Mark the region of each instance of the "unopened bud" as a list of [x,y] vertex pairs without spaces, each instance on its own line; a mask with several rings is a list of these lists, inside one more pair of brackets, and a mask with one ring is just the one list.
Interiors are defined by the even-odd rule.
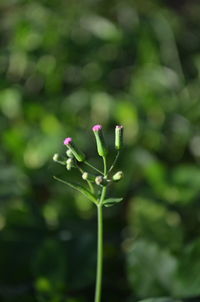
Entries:
[[53,156],[53,161],[57,162],[59,159],[59,154],[57,153],[56,152]]
[[69,165],[73,165],[74,163],[73,159],[72,158],[68,158],[66,161],[66,164]]
[[71,150],[68,149],[66,152],[66,154],[69,158],[73,158],[74,156]]
[[82,177],[82,179],[91,181],[95,181],[95,176],[87,172],[83,172]]
[[102,126],[100,125],[94,125],[92,129],[94,133],[96,141],[98,154],[103,157],[105,157],[107,154],[107,150],[103,135],[102,128]]
[[88,172],[84,172],[82,175],[82,179],[87,180],[88,180],[89,174]]
[[98,185],[106,186],[108,183],[108,181],[102,176],[97,176],[95,179],[95,183]]
[[83,172],[82,177],[84,180],[88,180],[94,182],[95,180],[95,176],[92,174],[87,172]]
[[118,151],[119,150],[123,147],[123,126],[119,125],[121,126],[116,126],[115,129],[115,147]]
[[115,180],[116,182],[121,180],[124,176],[123,172],[121,171],[119,171],[115,173],[112,178],[114,182]]
[[58,163],[62,165],[65,165],[65,163],[59,155],[60,154],[56,153],[53,155],[53,162],[54,160],[57,164]]
[[66,165],[67,170],[72,170],[70,169],[74,166],[74,162],[72,158],[69,158],[68,160],[67,158]]
[[85,156],[84,153],[79,150],[72,141],[72,139],[73,138],[69,137],[65,139],[64,142],[64,143],[72,153],[77,160],[77,161],[81,162],[85,160]]
[[103,181],[103,177],[102,176],[98,176],[95,178],[95,182],[97,185],[101,185]]

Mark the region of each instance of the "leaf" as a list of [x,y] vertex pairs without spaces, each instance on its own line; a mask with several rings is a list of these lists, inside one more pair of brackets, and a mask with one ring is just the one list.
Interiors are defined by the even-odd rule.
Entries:
[[103,205],[106,207],[110,207],[116,204],[117,203],[121,202],[123,199],[124,198],[109,198],[103,201]]
[[65,184],[77,191],[81,193],[91,201],[96,204],[96,199],[94,194],[93,194],[85,188],[78,184],[65,181],[55,176],[53,178],[60,182]]

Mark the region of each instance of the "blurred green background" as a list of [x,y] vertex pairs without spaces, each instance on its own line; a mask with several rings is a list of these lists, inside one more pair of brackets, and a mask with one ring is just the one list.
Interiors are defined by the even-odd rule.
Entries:
[[84,302],[93,301],[96,261],[96,209],[79,195],[52,179],[53,174],[69,180],[77,175],[52,162],[54,152],[64,153],[63,139],[67,136],[73,136],[80,146],[88,155],[92,162],[96,161],[96,148],[90,126],[97,123],[103,124],[108,145],[113,151],[114,127],[117,123],[125,126],[125,148],[118,165],[125,173],[125,179],[114,188],[116,196],[125,196],[124,203],[105,210],[105,260],[102,302],[132,302],[149,297],[170,297],[189,302],[200,301],[200,168],[200,87],[199,83],[200,67],[200,1],[107,0],[0,0],[0,123],[1,134],[0,175],[0,302]]

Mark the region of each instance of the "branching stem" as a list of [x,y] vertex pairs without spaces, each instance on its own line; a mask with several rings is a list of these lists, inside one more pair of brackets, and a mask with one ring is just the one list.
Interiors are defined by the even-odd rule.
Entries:
[[111,172],[117,162],[117,161],[119,157],[120,152],[118,151],[114,160],[108,172],[109,174]]
[[92,184],[88,179],[87,181],[88,185],[90,189],[91,193],[94,193],[94,188]]
[[96,168],[88,162],[86,161],[84,161],[85,164],[89,166],[89,167],[93,169],[99,173],[103,175],[103,172]]

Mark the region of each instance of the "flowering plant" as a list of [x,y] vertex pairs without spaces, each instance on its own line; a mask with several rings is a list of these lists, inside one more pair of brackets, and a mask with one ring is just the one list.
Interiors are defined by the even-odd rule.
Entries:
[[[102,276],[103,252],[103,207],[110,207],[120,202],[124,199],[122,198],[111,197],[107,198],[107,189],[113,182],[117,182],[123,178],[123,171],[118,171],[113,174],[112,172],[119,157],[119,155],[123,145],[123,126],[115,126],[115,148],[117,152],[112,164],[108,169],[107,161],[108,149],[105,142],[101,125],[94,125],[92,128],[95,137],[98,155],[103,159],[103,171],[99,170],[88,162],[85,155],[76,145],[71,137],[68,137],[63,141],[67,148],[66,154],[68,158],[61,158],[57,153],[53,155],[53,160],[58,163],[66,166],[67,170],[71,170],[72,168],[76,168],[81,172],[82,179],[86,181],[88,188],[82,185],[63,180],[55,176],[53,178],[59,181],[78,191],[96,205],[97,209],[98,224],[97,257],[96,285],[95,294],[95,302],[101,302]],[[91,174],[82,167],[82,163],[88,166],[95,171],[95,174]]]

